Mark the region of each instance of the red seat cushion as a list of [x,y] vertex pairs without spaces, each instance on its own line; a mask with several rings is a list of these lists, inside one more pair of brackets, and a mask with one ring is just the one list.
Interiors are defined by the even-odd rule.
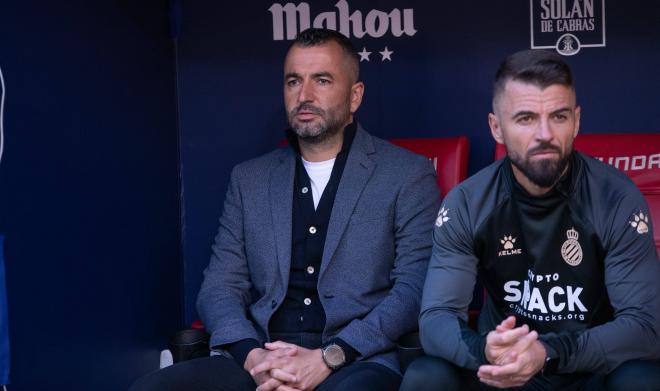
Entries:
[[428,157],[432,161],[437,173],[437,182],[443,197],[455,186],[467,177],[467,173],[469,149],[469,141],[465,136],[460,137],[401,139],[395,139],[389,140],[394,144],[400,146],[418,154]]

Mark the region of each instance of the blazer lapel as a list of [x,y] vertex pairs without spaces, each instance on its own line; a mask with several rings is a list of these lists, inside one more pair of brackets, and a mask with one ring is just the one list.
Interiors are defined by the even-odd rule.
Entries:
[[329,222],[324,248],[319,277],[324,273],[332,259],[356,205],[375,167],[375,163],[368,155],[375,153],[372,137],[359,126],[351,147],[337,191]]
[[279,266],[280,274],[282,278],[282,286],[286,287],[288,283],[291,259],[292,233],[292,214],[293,192],[293,184],[295,168],[295,157],[293,153],[290,149],[284,149],[278,165],[271,170],[270,181],[270,206],[272,215],[273,227],[275,237],[276,253]]

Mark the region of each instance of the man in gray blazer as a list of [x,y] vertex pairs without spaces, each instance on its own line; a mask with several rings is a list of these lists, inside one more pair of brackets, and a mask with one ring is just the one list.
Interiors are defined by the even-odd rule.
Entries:
[[198,311],[211,337],[211,347],[218,355],[177,364],[148,376],[135,385],[136,390],[308,390],[397,390],[401,379],[395,348],[396,339],[416,329],[422,287],[431,249],[431,231],[440,200],[431,162],[366,133],[353,117],[363,98],[364,86],[359,80],[359,62],[349,39],[332,30],[308,29],[297,36],[285,59],[284,98],[290,125],[288,146],[234,167],[213,252],[198,299]]

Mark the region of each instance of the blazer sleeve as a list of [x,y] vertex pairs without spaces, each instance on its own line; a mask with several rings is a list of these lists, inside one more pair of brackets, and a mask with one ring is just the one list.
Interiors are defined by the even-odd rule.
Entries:
[[353,320],[336,335],[357,350],[363,359],[378,353],[393,349],[397,340],[403,335],[416,329],[423,283],[431,249],[431,231],[440,200],[440,196],[435,178],[435,172],[429,161],[425,160],[414,168],[401,187],[395,202],[394,224],[395,257],[390,276],[393,285],[387,296],[364,317]]
[[197,307],[200,317],[211,336],[210,343],[212,347],[231,343],[246,339],[252,339],[262,342],[252,322],[248,317],[247,312],[251,299],[250,291],[251,285],[245,249],[245,243],[243,221],[243,207],[240,183],[240,165],[232,171],[229,187],[226,196],[223,210],[219,223],[219,229],[212,247],[212,255],[208,266],[204,272],[204,277],[197,300]]

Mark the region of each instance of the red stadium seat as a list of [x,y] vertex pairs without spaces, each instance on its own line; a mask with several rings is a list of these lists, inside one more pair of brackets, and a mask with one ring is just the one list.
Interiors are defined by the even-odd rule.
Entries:
[[391,139],[390,142],[416,153],[427,157],[432,161],[437,173],[437,182],[443,197],[455,186],[467,177],[467,173],[469,149],[469,141],[465,136],[459,137],[435,138],[397,139]]
[[[654,239],[659,255],[660,253],[660,133],[652,134],[591,134],[579,135],[574,142],[575,149],[609,164],[625,172],[638,187],[646,199],[654,229]],[[496,147],[495,159],[505,157],[506,149],[499,143]]]

